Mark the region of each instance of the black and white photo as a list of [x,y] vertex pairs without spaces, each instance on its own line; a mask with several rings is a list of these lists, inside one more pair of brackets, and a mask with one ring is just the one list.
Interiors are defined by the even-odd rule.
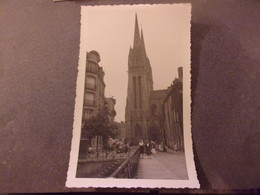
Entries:
[[77,87],[77,92],[75,103],[73,135],[66,187],[163,187],[170,188],[199,187],[193,157],[191,133],[190,62],[190,34],[191,4],[161,4],[157,5],[128,5],[106,6],[81,6],[81,33]]

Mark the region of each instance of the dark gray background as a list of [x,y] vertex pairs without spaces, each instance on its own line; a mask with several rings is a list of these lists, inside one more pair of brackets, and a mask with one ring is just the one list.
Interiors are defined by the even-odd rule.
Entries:
[[[0,0],[0,192],[51,192],[72,191],[77,189],[66,189],[65,184],[71,144],[76,81],[79,49],[80,31],[80,5],[124,4],[132,3],[170,3],[179,1],[160,0],[148,1],[127,0],[115,1],[111,0],[73,1],[55,3],[51,0]],[[196,166],[202,189],[214,189],[255,188],[260,187],[260,128],[260,92],[259,88],[260,80],[259,74],[260,64],[260,1],[240,0],[219,1],[197,0],[192,2],[191,54],[192,64],[192,128]]]

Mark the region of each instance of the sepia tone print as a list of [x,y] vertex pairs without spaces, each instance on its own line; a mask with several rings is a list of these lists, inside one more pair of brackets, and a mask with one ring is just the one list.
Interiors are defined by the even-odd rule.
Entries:
[[[71,155],[67,181],[67,187],[185,187],[194,187],[198,186],[193,158],[190,129],[190,77],[189,44],[184,46],[185,41],[189,40],[190,4],[180,4],[179,6],[173,5],[166,5],[116,6],[82,7],[81,38],[79,69]],[[170,16],[173,11],[178,9],[186,13],[186,26],[182,24],[170,27],[168,31],[185,30],[187,37],[172,43],[173,36],[168,36],[165,41],[162,37],[151,36],[157,28],[141,16],[148,16],[154,12],[166,18]],[[148,41],[161,39],[166,51],[154,50],[146,45],[146,35]],[[121,31],[125,25],[133,30],[125,31],[126,38],[121,42],[120,38],[114,40],[116,30]],[[121,16],[123,20],[117,19],[100,22],[102,18],[99,13],[111,13],[111,18]],[[171,55],[171,43],[174,47],[178,47],[175,54],[179,60],[173,61],[167,58],[167,51]],[[102,26],[111,25],[111,29],[105,35],[101,33]],[[153,64],[155,54],[162,57],[158,64]],[[106,42],[112,40],[114,44],[107,47]],[[117,63],[117,58],[122,60],[124,64]],[[130,47],[126,51],[127,45],[122,43],[129,43]],[[142,26],[138,23],[142,17]],[[162,75],[160,69],[165,69]],[[165,28],[162,32],[167,31],[167,26]],[[171,41],[169,49],[167,45]],[[123,182],[118,185],[117,181]],[[183,17],[183,12],[179,17]],[[125,19],[125,24],[121,23]],[[98,34],[103,35],[98,38]]]

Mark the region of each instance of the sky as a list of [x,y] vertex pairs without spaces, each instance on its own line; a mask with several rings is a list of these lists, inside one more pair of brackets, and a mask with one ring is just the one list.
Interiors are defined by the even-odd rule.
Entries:
[[105,97],[114,97],[116,101],[115,109],[117,113],[115,120],[119,122],[125,120],[125,110],[127,90],[127,85],[128,75],[127,71],[128,67],[128,58],[129,48],[133,46],[135,19],[135,14],[137,14],[139,26],[139,30],[143,29],[146,52],[151,64],[153,74],[154,90],[165,89],[170,86],[174,78],[178,76],[177,68],[184,65],[185,61],[183,53],[190,48],[190,16],[191,8],[185,4],[165,4],[160,5],[131,5],[109,6],[83,6],[81,12],[81,44],[80,49],[82,53],[93,50],[97,51],[100,55],[101,60],[99,65],[103,67],[105,74],[104,80],[106,85],[105,92]]

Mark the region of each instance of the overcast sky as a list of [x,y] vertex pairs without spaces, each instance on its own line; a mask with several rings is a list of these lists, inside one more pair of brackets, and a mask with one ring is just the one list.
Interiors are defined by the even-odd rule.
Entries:
[[162,89],[166,89],[177,76],[177,68],[185,62],[183,55],[184,50],[190,49],[190,45],[186,42],[190,40],[190,17],[191,7],[186,4],[168,4],[166,5],[140,5],[132,6],[128,5],[116,6],[88,6],[82,7],[81,18],[81,50],[88,51],[95,50],[100,54],[101,60],[99,64],[105,70],[105,84],[106,82],[105,96],[108,97],[114,96],[116,100],[116,113],[117,111],[116,121],[124,121],[127,89],[127,81],[128,77],[127,73],[129,48],[133,45],[135,18],[135,13],[138,15],[139,29],[143,29],[145,44],[147,55],[150,60],[153,73],[154,90]]

